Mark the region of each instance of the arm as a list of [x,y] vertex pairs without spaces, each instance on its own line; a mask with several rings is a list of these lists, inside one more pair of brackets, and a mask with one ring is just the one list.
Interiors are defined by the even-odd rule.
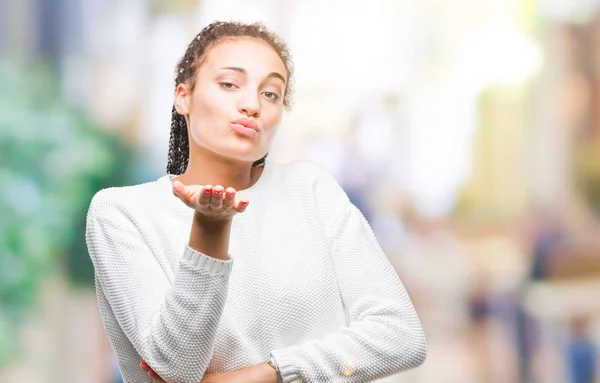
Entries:
[[[210,373],[205,375],[200,383],[278,383],[277,376],[275,370],[265,362],[239,370],[228,372]],[[153,381],[159,383],[169,383],[154,372],[148,364],[142,362],[141,367],[144,372],[146,372]]]
[[324,338],[273,351],[274,357],[282,373],[284,383],[326,380],[330,382],[363,382],[375,380],[420,365],[426,357],[426,342],[420,322],[408,295],[397,275],[384,254],[366,220],[357,208],[349,202],[347,197],[331,175],[324,173],[315,186],[315,193],[326,234],[329,239],[332,259],[342,298],[349,317],[349,325],[329,334]]
[[101,192],[93,198],[87,218],[86,237],[89,252],[95,268],[96,276],[121,328],[142,359],[152,366],[157,373],[167,381],[199,383],[211,358],[214,339],[226,297],[232,261],[212,258],[186,245],[171,284],[162,268],[153,255],[147,243],[157,239],[146,236],[138,229],[139,218],[130,216],[125,209]]
[[232,220],[228,220],[220,221],[207,224],[200,214],[196,211],[193,218],[189,243],[189,247],[199,252],[224,261],[229,260],[228,251]]

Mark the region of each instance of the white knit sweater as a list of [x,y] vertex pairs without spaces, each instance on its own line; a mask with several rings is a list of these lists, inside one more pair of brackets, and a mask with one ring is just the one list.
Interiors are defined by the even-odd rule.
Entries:
[[199,383],[205,373],[236,370],[263,362],[272,354],[280,368],[284,382],[369,382],[421,364],[426,356],[426,342],[420,322],[404,287],[379,246],[367,222],[330,173],[310,160],[281,165],[268,160],[260,178],[251,188],[241,192],[251,201],[245,212],[234,216],[229,249],[230,261],[218,260],[187,247],[194,212],[172,194],[171,176],[166,175],[155,181],[133,186],[104,189],[94,196],[88,212],[86,235],[88,249],[95,268],[97,297],[105,330],[117,356],[120,369],[126,383],[151,382],[138,365],[143,359],[165,380],[176,383]]

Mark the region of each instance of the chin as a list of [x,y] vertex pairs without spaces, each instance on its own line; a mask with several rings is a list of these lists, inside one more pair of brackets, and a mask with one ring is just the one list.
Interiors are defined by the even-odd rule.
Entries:
[[257,151],[256,145],[236,145],[236,147],[223,148],[221,152],[226,156],[233,159],[246,162],[254,162],[260,159],[265,155],[260,153],[267,153],[267,151]]
[[226,155],[225,156],[233,160],[234,160],[242,162],[249,162],[253,163],[256,161],[260,160],[265,155],[257,156],[256,154],[242,153],[238,152],[236,153],[230,153]]

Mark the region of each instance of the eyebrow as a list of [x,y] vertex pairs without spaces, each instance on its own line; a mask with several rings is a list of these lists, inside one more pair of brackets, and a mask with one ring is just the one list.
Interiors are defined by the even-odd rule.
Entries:
[[[272,72],[267,75],[267,78],[277,78],[281,80],[284,84],[286,84],[286,80],[284,76],[277,72]],[[243,74],[247,74],[247,72],[244,68],[238,67],[223,67],[220,69],[225,70],[230,70],[238,72]]]

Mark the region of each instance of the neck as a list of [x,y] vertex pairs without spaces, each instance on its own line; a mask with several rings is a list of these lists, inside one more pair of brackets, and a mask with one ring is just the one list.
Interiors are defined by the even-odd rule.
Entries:
[[263,168],[256,168],[250,163],[224,158],[195,158],[195,156],[190,156],[187,170],[180,176],[176,178],[185,185],[220,185],[225,188],[232,187],[237,191],[244,190],[252,186],[261,175]]

